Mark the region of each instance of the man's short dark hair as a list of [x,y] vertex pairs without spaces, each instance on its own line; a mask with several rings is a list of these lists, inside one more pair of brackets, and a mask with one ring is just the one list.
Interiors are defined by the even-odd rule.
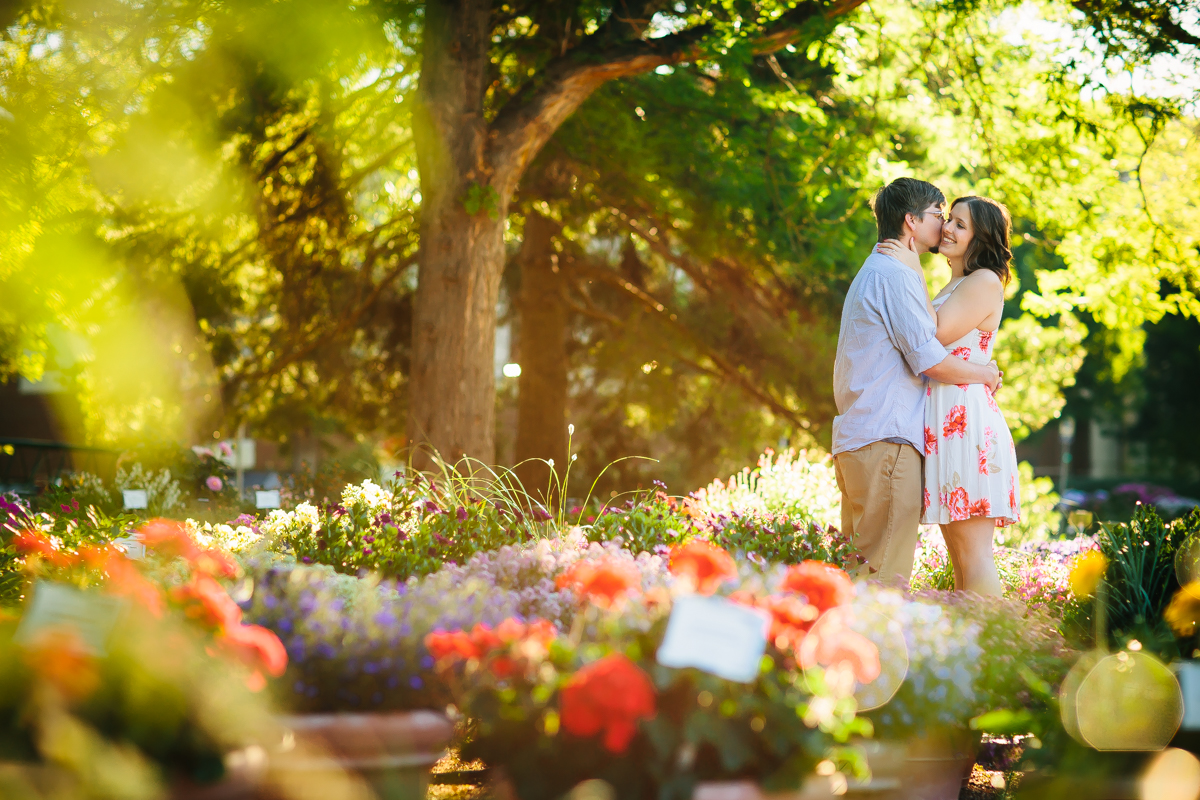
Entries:
[[903,177],[897,179],[877,192],[872,201],[872,207],[877,223],[879,242],[889,239],[900,239],[903,233],[906,214],[912,214],[921,220],[929,206],[936,204],[944,205],[946,201],[944,194],[935,186],[927,182],[911,178]]

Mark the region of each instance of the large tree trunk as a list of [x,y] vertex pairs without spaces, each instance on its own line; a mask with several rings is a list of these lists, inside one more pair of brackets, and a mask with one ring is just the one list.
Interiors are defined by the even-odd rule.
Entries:
[[554,223],[532,210],[526,217],[522,247],[518,257],[521,274],[521,289],[518,305],[520,320],[519,346],[521,370],[518,385],[518,418],[516,447],[517,475],[528,492],[535,496],[545,492],[550,485],[550,467],[542,461],[554,460],[556,471],[561,478],[567,465],[567,427],[566,412],[568,385],[567,372],[567,307],[563,297],[563,282],[553,246]]
[[429,468],[433,451],[452,464],[465,454],[489,464],[494,460],[494,363],[495,313],[504,261],[504,223],[509,197],[499,198],[490,187],[491,170],[486,159],[487,126],[481,110],[487,84],[490,4],[487,0],[434,0],[425,5],[425,37],[414,132],[422,190],[418,284],[414,305],[412,374],[408,430],[417,467]]

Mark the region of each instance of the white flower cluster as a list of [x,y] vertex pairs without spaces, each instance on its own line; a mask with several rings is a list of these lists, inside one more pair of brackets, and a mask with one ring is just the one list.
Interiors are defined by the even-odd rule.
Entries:
[[163,514],[181,504],[182,490],[178,481],[173,478],[169,470],[165,468],[155,474],[146,469],[139,463],[133,463],[127,471],[124,467],[118,468],[115,481],[118,490],[133,489],[144,489],[147,493],[148,511],[152,514]]
[[759,459],[755,469],[747,467],[724,482],[718,480],[695,493],[702,506],[716,513],[781,512],[827,526],[840,524],[840,493],[837,487],[832,458],[828,453],[815,448],[801,451],[786,450],[776,455],[769,449]]
[[90,495],[103,502],[109,502],[112,498],[111,494],[104,486],[103,480],[97,475],[84,471],[77,471],[69,476],[63,483],[78,494]]
[[392,494],[369,479],[365,479],[360,485],[349,484],[345,487],[342,494],[342,504],[349,512],[361,508],[367,511],[372,515],[377,515],[387,511],[391,508]]
[[190,518],[185,521],[186,529],[195,541],[205,547],[216,547],[232,553],[244,553],[253,551],[263,539],[263,535],[247,525],[232,525],[219,523],[199,522]]
[[259,525],[260,532],[267,536],[276,537],[282,535],[295,535],[303,532],[311,534],[318,529],[320,522],[319,512],[317,508],[308,502],[302,502],[290,511],[279,509],[272,510],[265,519]]

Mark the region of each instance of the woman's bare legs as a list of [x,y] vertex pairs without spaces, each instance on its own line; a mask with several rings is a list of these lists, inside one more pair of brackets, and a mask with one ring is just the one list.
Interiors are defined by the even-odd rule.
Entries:
[[956,543],[947,530],[947,525],[940,525],[940,527],[952,566],[955,590],[964,590],[962,571],[960,566],[962,559],[957,550]]
[[996,519],[987,517],[973,517],[968,519],[943,525],[942,529],[955,566],[956,588],[988,596],[1002,596],[1004,587],[998,576],[993,554],[993,538]]

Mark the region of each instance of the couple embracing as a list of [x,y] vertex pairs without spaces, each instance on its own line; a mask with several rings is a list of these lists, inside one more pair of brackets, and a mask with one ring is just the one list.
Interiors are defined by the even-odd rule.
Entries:
[[[905,584],[911,576],[920,523],[940,525],[954,569],[955,588],[985,595],[1002,595],[991,546],[995,527],[1020,521],[1017,459],[1011,435],[995,398],[1002,376],[992,357],[996,330],[1000,324],[1011,262],[1009,213],[1001,204],[983,197],[959,197],[947,209],[945,196],[932,183],[901,177],[878,192],[873,203],[880,241],[850,285],[843,310],[834,371],[834,393],[839,414],[833,422],[833,454],[842,503],[843,532],[850,534],[865,559],[864,576]],[[919,258],[924,252],[941,253],[951,265],[952,279],[930,300]]]

